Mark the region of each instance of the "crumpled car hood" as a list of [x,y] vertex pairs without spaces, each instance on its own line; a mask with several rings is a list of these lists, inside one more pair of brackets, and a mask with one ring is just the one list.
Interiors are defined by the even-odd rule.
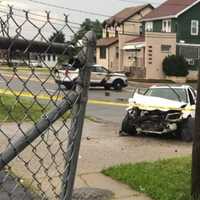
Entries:
[[165,111],[174,110],[179,110],[187,104],[184,102],[175,101],[162,98],[156,97],[147,96],[136,93],[130,103],[130,107],[137,107],[142,110],[150,110],[148,111],[157,110]]

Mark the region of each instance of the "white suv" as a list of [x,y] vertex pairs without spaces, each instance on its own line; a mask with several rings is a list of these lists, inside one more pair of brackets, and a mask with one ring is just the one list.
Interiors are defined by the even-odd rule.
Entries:
[[[111,72],[102,66],[98,65],[93,65],[91,68],[91,78],[90,85],[93,87],[97,87],[101,86],[105,88],[105,89],[109,89],[112,87],[116,90],[120,90],[128,85],[128,80],[126,75],[122,73],[117,73]],[[56,82],[59,84],[65,85],[66,88],[69,89],[72,87],[74,81],[77,79],[79,70],[77,69],[72,68],[68,66],[64,66],[64,69],[56,71],[55,76]]]
[[142,94],[138,88],[134,93],[133,97],[129,99],[129,108],[127,108],[127,113],[122,123],[122,127],[120,133],[121,136],[129,134],[135,135],[141,133],[152,133],[162,135],[162,134],[171,133],[180,136],[183,140],[188,141],[192,141],[192,135],[194,126],[194,122],[196,103],[196,92],[191,86],[187,85],[178,86],[176,85],[168,85],[158,86],[156,85],[151,87],[146,90],[142,90]]

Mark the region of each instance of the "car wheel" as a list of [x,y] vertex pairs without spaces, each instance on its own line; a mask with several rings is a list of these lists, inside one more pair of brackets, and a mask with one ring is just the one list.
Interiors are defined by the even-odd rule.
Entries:
[[182,126],[180,132],[181,130],[180,135],[182,140],[186,142],[191,142],[193,139],[194,123],[195,122],[194,118],[189,117],[186,121],[183,122]]
[[122,90],[123,85],[123,81],[121,80],[117,80],[115,81],[114,81],[113,85],[114,89],[119,91]]
[[135,128],[132,124],[132,120],[130,116],[129,117],[129,113],[127,113],[124,119],[123,118],[121,129],[119,133],[119,136],[134,135],[138,134],[137,133],[136,129]]

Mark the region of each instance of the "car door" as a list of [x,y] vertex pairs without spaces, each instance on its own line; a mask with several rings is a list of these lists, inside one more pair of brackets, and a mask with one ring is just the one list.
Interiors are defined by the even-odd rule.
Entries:
[[100,66],[93,66],[91,70],[91,84],[94,85],[100,85],[105,78],[108,73],[105,69],[106,68],[104,68]]

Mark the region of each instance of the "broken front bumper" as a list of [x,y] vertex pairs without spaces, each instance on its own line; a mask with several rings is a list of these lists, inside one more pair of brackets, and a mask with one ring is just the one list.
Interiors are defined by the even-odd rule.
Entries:
[[138,133],[151,133],[162,134],[176,131],[177,130],[179,125],[183,119],[182,120],[182,115],[181,111],[172,110],[170,111],[161,111],[157,110],[151,111],[142,110],[135,108],[131,110],[130,109],[129,114],[133,120],[133,124],[135,127]]

